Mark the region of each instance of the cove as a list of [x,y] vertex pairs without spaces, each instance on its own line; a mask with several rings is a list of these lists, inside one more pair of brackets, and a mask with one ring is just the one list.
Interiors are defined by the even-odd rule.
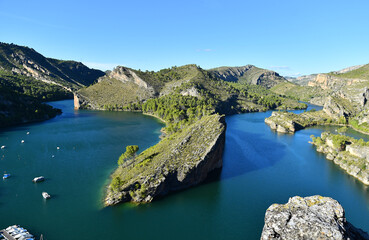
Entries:
[[[160,128],[164,125],[154,118],[137,113],[119,112],[73,111],[73,101],[61,101],[50,104],[63,110],[63,114],[51,120],[41,123],[6,129],[0,131],[0,145],[7,145],[6,149],[0,151],[0,172],[6,171],[12,174],[11,178],[0,182],[0,227],[6,227],[13,224],[20,224],[38,236],[42,233],[46,239],[231,239],[260,239],[266,209],[273,203],[286,203],[289,197],[298,195],[305,196],[318,194],[331,197],[339,201],[346,210],[346,216],[352,224],[369,232],[369,189],[346,173],[316,152],[314,147],[308,143],[311,134],[318,135],[325,130],[334,131],[335,127],[320,127],[304,129],[292,135],[282,135],[274,132],[263,122],[272,112],[242,114],[226,117],[227,127],[223,169],[218,179],[187,190],[173,194],[147,205],[122,204],[118,206],[103,208],[102,203],[103,192],[109,176],[116,166],[116,161],[127,145],[136,144],[143,150],[159,142]],[[44,183],[34,184],[30,181],[38,175],[43,175],[47,178]],[[41,191],[47,191],[53,196],[49,201],[43,201]],[[350,130],[349,134],[366,137]],[[26,143],[21,144],[22,138]]]

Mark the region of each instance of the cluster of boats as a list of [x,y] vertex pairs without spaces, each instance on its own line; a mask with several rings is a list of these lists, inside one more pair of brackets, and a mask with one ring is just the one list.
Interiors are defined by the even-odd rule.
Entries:
[[[45,180],[44,176],[38,176],[40,177],[35,177],[32,181],[35,183],[44,181]],[[42,192],[42,195],[44,199],[48,199],[52,197],[46,192]],[[8,174],[6,172],[3,176],[3,179],[8,179],[11,175],[12,174]]]
[[1,239],[8,239],[25,240],[33,240],[35,239],[33,235],[28,232],[27,229],[24,228],[19,226],[20,225],[12,225],[14,226],[9,226],[9,227],[1,231]]
[[[38,176],[40,177],[35,177],[32,181],[35,183],[44,181],[45,180],[44,176]],[[51,196],[46,192],[42,192],[42,195],[44,199],[49,199]],[[7,179],[11,177],[11,174],[7,173],[4,173],[3,178],[3,179]],[[2,144],[1,149],[5,149],[6,147],[7,146],[3,145]],[[23,143],[26,141],[22,140],[21,139],[21,143]],[[60,148],[61,147],[57,147],[58,151]],[[29,135],[29,132],[27,132],[27,135]]]

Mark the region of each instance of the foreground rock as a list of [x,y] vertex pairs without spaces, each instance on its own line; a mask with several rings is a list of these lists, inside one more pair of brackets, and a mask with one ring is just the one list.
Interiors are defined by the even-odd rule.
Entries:
[[357,140],[347,136],[337,134],[337,135],[325,132],[321,134],[321,137],[313,138],[313,144],[317,147],[317,151],[326,154],[326,158],[332,161],[346,171],[347,173],[356,178],[366,185],[369,185],[369,143],[367,143],[362,140]]
[[287,204],[272,204],[267,210],[265,216],[265,223],[261,237],[262,240],[279,239],[291,240],[302,239],[356,239],[362,240],[369,239],[369,235],[361,230],[356,228],[346,220],[344,210],[340,204],[335,200],[328,197],[316,196],[306,197],[304,198],[296,196],[297,197],[290,198]]
[[225,118],[218,115],[206,116],[189,126],[176,133],[164,139],[156,145],[144,151],[133,160],[126,162],[115,171],[112,176],[112,183],[108,186],[107,193],[105,200],[105,205],[112,205],[122,202],[130,201],[139,203],[146,202],[150,202],[157,197],[162,196],[172,191],[181,190],[200,183],[205,180],[210,172],[214,170],[222,167],[222,156],[225,140]]

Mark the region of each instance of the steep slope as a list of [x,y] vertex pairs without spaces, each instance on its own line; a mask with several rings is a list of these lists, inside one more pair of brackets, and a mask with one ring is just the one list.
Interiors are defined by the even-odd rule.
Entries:
[[13,44],[0,43],[0,71],[10,73],[21,76],[26,76],[48,83],[52,83],[72,90],[76,90],[82,87],[90,85],[95,82],[96,82],[97,78],[102,76],[106,73],[98,70],[90,69],[81,63],[73,61],[65,61],[48,58],[45,57],[31,48],[26,47]]
[[0,128],[5,127],[26,123],[46,120],[56,116],[56,115],[61,113],[61,111],[50,106],[42,103],[36,99],[14,91],[11,89],[0,85]]
[[282,82],[286,82],[286,79],[281,76],[277,73],[269,70],[258,68],[252,65],[245,65],[247,66],[235,67],[221,67],[208,70],[213,76],[229,82],[235,82],[259,85],[263,86],[267,88],[270,88]]

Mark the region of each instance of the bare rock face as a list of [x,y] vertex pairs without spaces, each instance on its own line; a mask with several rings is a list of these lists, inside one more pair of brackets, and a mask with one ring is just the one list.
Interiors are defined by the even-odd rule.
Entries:
[[365,240],[369,239],[369,235],[361,230],[356,228],[346,220],[344,210],[337,200],[327,197],[323,197],[317,195],[303,198],[298,196],[290,198],[287,204],[272,204],[267,210],[265,216],[265,223],[261,237],[262,240],[281,239],[289,240],[304,239],[332,239],[336,240],[351,239]]
[[114,78],[123,82],[133,82],[139,86],[147,89],[150,87],[146,82],[139,77],[138,77],[136,73],[135,73],[131,70],[127,68],[122,66],[117,66],[113,71],[109,73],[109,77],[112,78]]
[[329,116],[338,117],[346,117],[351,115],[353,113],[348,109],[339,101],[338,102],[338,98],[335,98],[331,96],[330,96],[326,99],[323,109],[324,113],[325,111]]

